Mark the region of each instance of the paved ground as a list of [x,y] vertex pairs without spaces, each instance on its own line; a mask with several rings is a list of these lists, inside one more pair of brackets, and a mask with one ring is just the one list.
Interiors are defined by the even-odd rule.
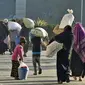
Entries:
[[[37,75],[37,76],[32,75],[33,73],[32,59],[31,55],[31,51],[28,51],[27,55],[29,56],[24,58],[24,62],[28,65],[30,69],[29,74],[27,80],[14,80],[14,79],[10,77],[11,65],[11,54],[10,56],[8,52],[7,51],[5,55],[0,55],[0,85],[59,85],[57,82],[56,72],[55,67],[56,61],[55,63],[56,59],[54,55],[54,57],[50,58],[45,57],[45,52],[42,52],[41,60],[42,70],[43,68],[43,73],[41,75]],[[85,80],[84,78],[82,82],[76,81],[75,81],[71,78],[70,77],[71,81],[70,83],[63,83],[63,85],[85,85]]]

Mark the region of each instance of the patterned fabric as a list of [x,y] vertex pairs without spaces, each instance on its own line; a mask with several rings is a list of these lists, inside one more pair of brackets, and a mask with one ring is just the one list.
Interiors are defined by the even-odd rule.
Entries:
[[18,72],[19,62],[17,61],[13,61],[12,59],[12,66],[11,73],[11,77],[18,77]]
[[81,23],[76,23],[76,24],[73,31],[74,37],[74,49],[79,55],[83,63],[84,62],[85,64],[85,30]]

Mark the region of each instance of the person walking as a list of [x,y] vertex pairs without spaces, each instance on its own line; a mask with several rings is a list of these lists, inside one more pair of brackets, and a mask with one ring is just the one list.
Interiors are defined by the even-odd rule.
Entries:
[[68,59],[71,47],[73,38],[72,29],[72,27],[68,25],[66,27],[65,25],[64,31],[61,33],[57,35],[50,40],[49,44],[54,41],[56,41],[60,43],[64,43],[63,44],[62,50],[61,48],[57,53],[56,64],[56,69],[57,73],[58,83],[61,84],[64,82],[70,82],[69,75],[69,71],[70,73],[69,68],[69,59]]
[[39,37],[34,36],[31,38],[32,46],[32,59],[33,63],[34,71],[33,75],[37,75],[37,65],[35,64],[38,64],[38,70],[39,70],[38,74],[41,74],[42,73],[41,64],[40,66],[40,61],[41,49],[41,38]]
[[76,81],[77,78],[75,77],[79,77],[79,81],[82,81],[82,77],[83,79],[85,75],[85,30],[83,26],[80,22],[76,22],[76,23],[73,29],[74,42],[73,43],[73,49],[71,59],[71,67],[72,75]]
[[25,38],[23,37],[20,38],[20,43],[15,47],[12,57],[12,66],[11,73],[11,77],[13,77],[17,80],[19,79],[18,76],[19,78],[18,73],[19,61],[23,61],[23,55],[24,53],[23,48],[26,42]]

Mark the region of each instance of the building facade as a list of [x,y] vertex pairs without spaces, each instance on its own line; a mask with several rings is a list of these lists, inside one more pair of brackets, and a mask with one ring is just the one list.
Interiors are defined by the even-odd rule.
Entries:
[[[52,23],[59,24],[60,22],[60,21],[65,13],[67,13],[67,9],[70,8],[68,9],[73,9],[74,13],[73,13],[75,17],[75,22],[81,22],[81,2],[82,0],[0,0],[0,12],[1,10],[0,17],[1,19],[6,18],[17,18],[28,17],[34,19],[32,20],[36,20],[38,17],[47,21],[48,22],[54,24]],[[82,22],[84,25],[85,27],[85,15],[84,17],[85,13],[85,9],[84,9],[85,7],[84,2],[85,4],[85,0],[83,0],[83,10],[82,15],[83,15]]]
[[0,19],[7,18],[9,18],[15,15],[15,7],[16,5],[15,0],[0,0]]

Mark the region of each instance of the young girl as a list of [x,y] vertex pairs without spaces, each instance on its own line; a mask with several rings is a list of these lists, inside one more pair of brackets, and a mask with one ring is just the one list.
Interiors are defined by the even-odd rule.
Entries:
[[23,61],[23,55],[24,53],[23,48],[26,42],[25,38],[23,37],[20,38],[20,43],[15,47],[12,57],[12,66],[11,73],[11,77],[14,77],[17,81],[19,79],[18,76],[18,72],[19,62],[20,60]]

